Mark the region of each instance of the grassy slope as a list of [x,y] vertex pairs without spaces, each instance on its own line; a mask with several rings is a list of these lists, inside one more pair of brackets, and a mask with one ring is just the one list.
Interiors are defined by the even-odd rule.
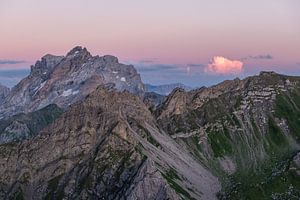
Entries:
[[[281,130],[276,124],[273,117],[271,115],[268,121],[269,131],[268,129],[268,134],[265,138],[264,143],[265,150],[269,157],[261,163],[259,168],[250,168],[249,170],[239,169],[235,175],[231,177],[224,191],[223,195],[219,195],[221,199],[298,199],[300,195],[300,177],[296,175],[291,171],[289,170],[292,158],[298,150],[291,147]],[[285,94],[277,95],[276,104],[274,117],[281,119],[286,119],[293,138],[299,142],[300,130],[300,97],[298,91],[296,91],[290,96]],[[224,146],[224,150],[228,147]]]

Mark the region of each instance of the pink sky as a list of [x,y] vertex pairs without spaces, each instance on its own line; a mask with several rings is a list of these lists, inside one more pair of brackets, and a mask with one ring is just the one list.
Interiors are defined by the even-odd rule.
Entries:
[[300,60],[300,0],[294,0],[256,0],[248,1],[232,0],[222,1],[212,0],[208,1],[198,0],[168,0],[162,1],[154,0],[150,1],[130,0],[126,1],[116,0],[107,1],[97,0],[57,0],[47,1],[25,0],[1,0],[0,5],[0,59],[21,60],[27,60],[22,66],[32,64],[44,54],[49,53],[63,55],[73,47],[77,45],[85,46],[94,54],[109,54],[116,55],[122,61],[136,61],[148,59],[152,59],[159,63],[168,63],[186,65],[190,63],[200,64],[207,64],[215,56],[221,56],[233,60],[238,60],[247,56],[272,55],[273,59],[249,59],[242,61],[246,66],[259,65],[263,68],[269,68],[275,65],[280,65],[284,68],[296,68]]

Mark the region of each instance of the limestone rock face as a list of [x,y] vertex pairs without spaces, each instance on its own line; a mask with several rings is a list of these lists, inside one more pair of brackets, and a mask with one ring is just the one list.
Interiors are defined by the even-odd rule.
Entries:
[[120,91],[127,90],[135,94],[140,95],[144,94],[144,86],[138,73],[132,65],[126,65],[119,63],[117,58],[113,56],[92,56],[85,48],[79,47],[75,47],[65,56],[55,56],[48,54],[43,57],[32,66],[30,75],[22,80],[19,84],[15,86],[5,98],[2,98],[4,92],[0,92],[0,101],[3,101],[0,105],[0,118],[11,116],[15,114],[23,112],[25,113],[34,111],[42,108],[50,104],[56,104],[60,107],[65,108],[77,101],[82,99],[87,95],[96,89],[96,87],[102,84],[113,84]]

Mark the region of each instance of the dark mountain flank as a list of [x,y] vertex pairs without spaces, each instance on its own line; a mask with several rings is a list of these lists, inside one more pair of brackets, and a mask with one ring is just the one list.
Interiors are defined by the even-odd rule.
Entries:
[[18,114],[9,118],[0,120],[0,143],[6,143],[24,140],[34,136],[38,134],[43,128],[50,124],[63,113],[63,110],[54,104],[50,104],[44,108],[34,112],[26,114],[22,113],[23,114]]

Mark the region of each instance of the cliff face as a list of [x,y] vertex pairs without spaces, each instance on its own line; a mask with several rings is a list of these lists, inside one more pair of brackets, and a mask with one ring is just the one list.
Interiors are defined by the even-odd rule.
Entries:
[[25,113],[34,111],[42,108],[50,104],[57,104],[60,108],[65,108],[77,101],[82,99],[88,94],[95,90],[98,85],[105,84],[111,84],[120,91],[127,90],[135,94],[142,95],[144,92],[144,87],[139,75],[133,66],[119,63],[117,58],[113,56],[105,56],[101,57],[97,56],[92,56],[85,48],[79,47],[75,47],[65,56],[55,56],[48,54],[46,55],[32,67],[30,75],[24,79],[16,86],[12,90],[2,101],[0,108],[0,118],[11,116],[18,113],[25,112]]
[[294,170],[300,169],[296,167],[292,170],[287,166],[292,165],[293,156],[299,151],[300,133],[300,78],[284,76],[270,72],[263,72],[258,76],[250,77],[243,80],[226,81],[210,88],[203,88],[187,92],[180,90],[175,90],[167,99],[156,112],[160,126],[185,148],[191,150],[196,158],[207,165],[224,183],[222,198],[235,199],[247,198],[252,199],[267,198],[291,198],[300,194],[300,186],[294,182],[299,181],[299,175],[294,176]]

